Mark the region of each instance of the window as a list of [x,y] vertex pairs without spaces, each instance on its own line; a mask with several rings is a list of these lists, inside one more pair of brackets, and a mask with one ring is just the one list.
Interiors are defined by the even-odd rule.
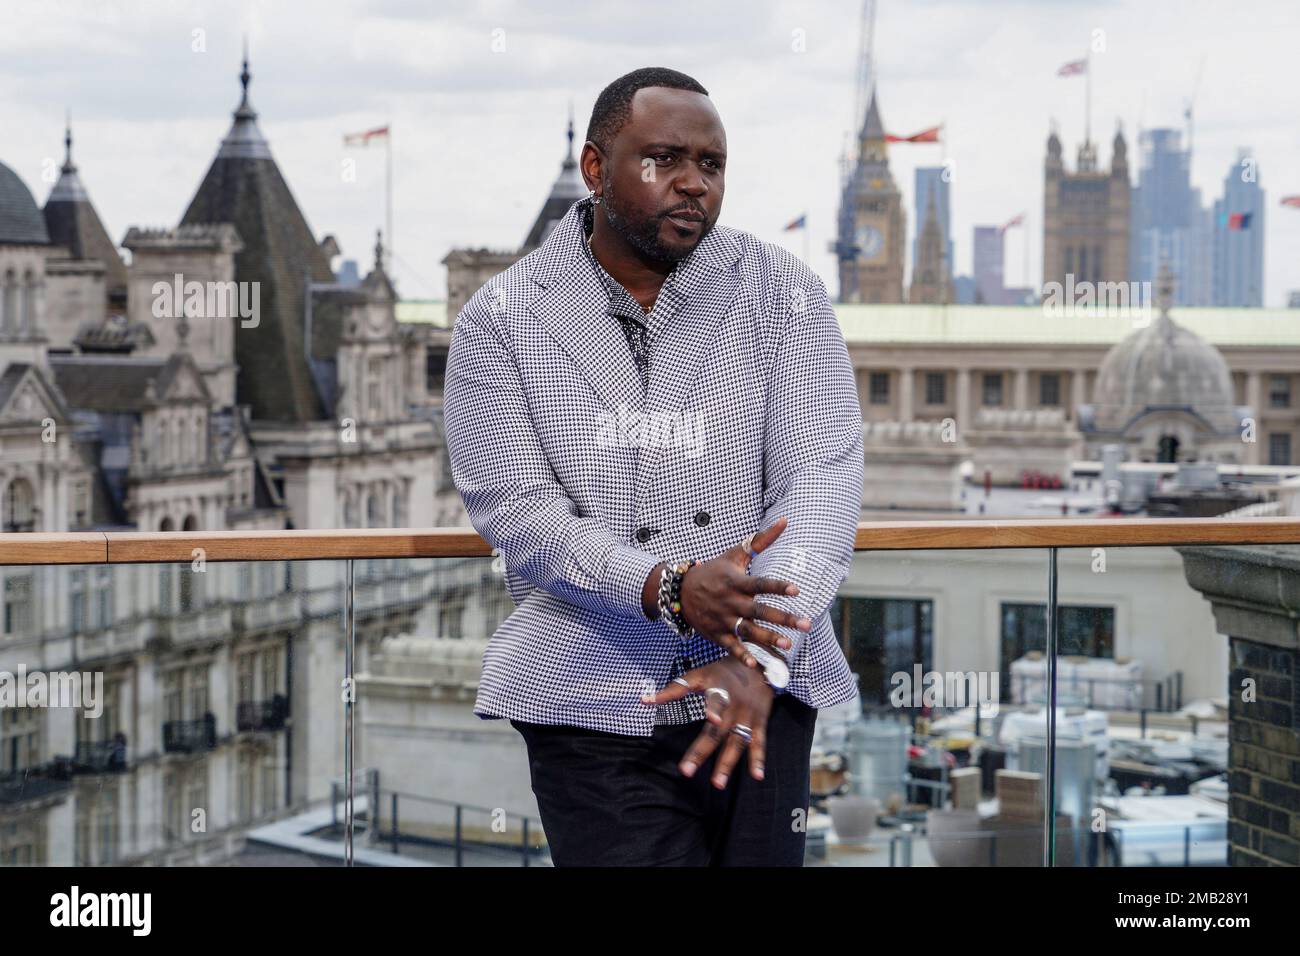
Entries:
[[890,376],[888,372],[871,372],[869,378],[869,395],[870,404],[877,405],[885,405],[889,403],[890,397]]
[[1270,392],[1269,397],[1270,407],[1277,408],[1288,408],[1291,403],[1290,377],[1283,375],[1275,375],[1270,377]]
[[463,596],[451,596],[446,599],[442,611],[442,619],[441,638],[458,639],[463,638],[463,622],[465,607],[465,601]]
[[382,358],[371,358],[368,363],[367,374],[368,400],[368,414],[372,420],[381,418],[383,411],[382,405],[383,363]]
[[1063,271],[1067,276],[1073,272],[1074,260],[1074,252],[1073,247],[1066,247],[1065,252],[1065,267]]
[[95,623],[96,628],[107,628],[113,623],[113,596],[114,570],[112,566],[104,566],[95,569],[96,586]]
[[173,569],[171,563],[163,563],[159,566],[159,610],[163,615],[172,613],[173,603]]
[[1102,261],[1102,251],[1100,245],[1093,245],[1092,261],[1093,267],[1092,280],[1095,285],[1100,283],[1101,279]]
[[1269,465],[1291,465],[1291,433],[1276,432],[1269,435]]
[[31,484],[26,479],[16,478],[5,488],[3,502],[3,531],[8,532],[30,532],[35,530],[34,494]]
[[75,634],[85,632],[87,625],[87,571],[83,569],[73,569],[69,575],[70,631]]
[[40,763],[40,709],[32,707],[0,707],[0,774],[35,767]]
[[933,603],[928,600],[884,598],[836,598],[833,603],[830,617],[853,673],[858,674],[862,700],[865,705],[882,705],[890,702],[890,695],[896,686],[892,678],[897,673],[912,674],[915,665],[920,663],[924,672],[932,669]]
[[31,629],[32,575],[29,571],[9,574],[4,578],[4,634],[9,635],[26,635]]
[[[1114,608],[1109,606],[1059,605],[1059,655],[1064,656],[1079,656],[1097,658],[1114,658]],[[1011,663],[1030,651],[1046,652],[1047,606],[1040,603],[1002,603],[1001,609],[1001,694],[1004,701],[1012,700]]]
[[926,405],[943,405],[946,401],[946,374],[942,372],[928,372],[926,376],[925,384],[926,398]]
[[237,697],[239,704],[254,701],[254,654],[250,652],[239,655],[236,662],[237,688]]
[[985,373],[982,378],[982,404],[986,406],[1000,406],[1003,402],[1003,377],[1001,373]]
[[1042,373],[1039,378],[1040,406],[1060,406],[1061,385],[1059,373]]

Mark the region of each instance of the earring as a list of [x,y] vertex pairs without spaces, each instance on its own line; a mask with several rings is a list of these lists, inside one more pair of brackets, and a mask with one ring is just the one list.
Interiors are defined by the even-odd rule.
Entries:
[[592,200],[593,205],[598,205],[601,203],[602,197],[598,196],[594,196]]

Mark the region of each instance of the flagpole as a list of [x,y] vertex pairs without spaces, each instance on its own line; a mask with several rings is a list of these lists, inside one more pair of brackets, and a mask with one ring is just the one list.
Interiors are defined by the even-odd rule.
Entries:
[[1090,128],[1091,106],[1091,77],[1090,54],[1090,45],[1086,52],[1085,63],[1085,143],[1091,145]]
[[393,142],[392,124],[390,119],[388,123],[388,131],[385,139],[387,154],[386,185],[386,219],[387,241],[385,245],[385,254],[387,261],[385,270],[391,277],[394,251],[392,185],[393,151]]

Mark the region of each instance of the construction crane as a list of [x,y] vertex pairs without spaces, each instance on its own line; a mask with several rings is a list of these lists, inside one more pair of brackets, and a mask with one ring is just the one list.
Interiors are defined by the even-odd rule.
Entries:
[[849,126],[848,147],[841,153],[841,187],[846,185],[858,158],[859,138],[861,127],[874,85],[875,75],[873,55],[875,0],[863,0],[860,19],[859,42],[853,112]]

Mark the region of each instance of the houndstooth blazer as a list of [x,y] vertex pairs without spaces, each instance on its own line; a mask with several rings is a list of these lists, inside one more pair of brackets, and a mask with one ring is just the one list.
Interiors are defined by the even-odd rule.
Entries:
[[[813,708],[841,703],[856,694],[855,680],[834,635],[828,610],[850,567],[864,481],[862,416],[845,342],[821,278],[788,251],[741,231],[717,224],[665,282],[659,294],[673,297],[674,312],[652,347],[648,393],[644,392],[618,320],[604,311],[608,293],[584,259],[582,217],[588,198],[575,202],[541,246],[479,288],[455,321],[445,378],[444,415],[453,479],[475,528],[501,555],[514,610],[493,634],[485,652],[474,712],[480,717],[569,725],[628,735],[652,735],[655,710],[638,699],[665,686],[682,656],[696,668],[727,653],[699,635],[683,641],[664,621],[646,619],[641,604],[643,583],[659,561],[714,557],[783,515],[787,530],[751,563],[750,573],[795,581],[799,596],[765,595],[758,599],[811,618],[810,633],[773,625],[792,640],[790,693]],[[702,718],[702,698],[687,697]]]

